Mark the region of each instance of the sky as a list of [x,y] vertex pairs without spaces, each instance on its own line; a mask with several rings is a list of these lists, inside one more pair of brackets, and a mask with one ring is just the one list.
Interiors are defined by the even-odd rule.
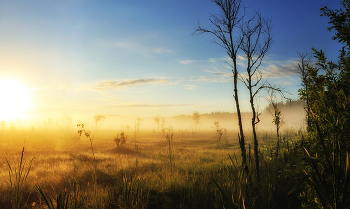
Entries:
[[[231,72],[231,67],[224,62],[229,60],[225,50],[212,42],[214,37],[210,34],[192,35],[199,23],[203,28],[210,28],[209,14],[219,14],[218,6],[208,0],[144,0],[122,1],[73,0],[51,1],[42,0],[24,1],[0,0],[0,100],[0,120],[31,119],[38,117],[71,116],[81,117],[85,115],[111,114],[135,117],[153,117],[159,115],[166,117],[183,114],[192,114],[196,111],[202,114],[218,111],[235,112],[232,77],[224,75]],[[337,9],[341,7],[339,0],[264,0],[245,0],[244,2],[248,16],[255,10],[259,10],[263,17],[271,19],[274,42],[265,57],[260,68],[264,76],[273,85],[279,85],[290,93],[288,98],[298,99],[297,90],[300,86],[300,80],[296,72],[298,53],[312,52],[311,48],[322,49],[330,59],[336,60],[341,45],[336,41],[330,40],[335,33],[327,31],[329,18],[320,16],[320,7],[327,6],[331,9]],[[250,111],[247,91],[243,85],[239,83],[239,94],[242,111]],[[257,100],[261,111],[267,104],[263,94]],[[239,59],[239,71],[244,72],[244,59]]]

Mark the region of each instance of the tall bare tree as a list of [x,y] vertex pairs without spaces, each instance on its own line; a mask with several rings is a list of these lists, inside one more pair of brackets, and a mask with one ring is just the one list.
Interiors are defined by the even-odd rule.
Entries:
[[242,161],[242,165],[245,171],[248,175],[249,171],[247,163],[245,143],[245,138],[242,123],[241,113],[239,101],[238,89],[237,84],[239,76],[237,65],[238,52],[243,43],[244,39],[243,35],[240,30],[240,25],[241,27],[243,21],[244,13],[242,13],[243,7],[242,0],[212,0],[220,9],[220,14],[215,15],[211,14],[209,21],[210,21],[212,26],[208,29],[204,29],[198,23],[198,27],[193,34],[196,35],[204,33],[209,33],[215,36],[213,42],[224,48],[226,52],[231,59],[231,63],[227,63],[232,67],[232,73],[234,86],[234,90],[233,96],[235,101],[238,119],[238,123],[239,129],[238,137],[241,151]]
[[[275,89],[263,81],[262,73],[259,68],[265,55],[271,46],[272,42],[271,27],[271,21],[263,18],[260,13],[256,11],[252,18],[245,20],[245,12],[243,7],[242,0],[212,0],[215,4],[219,6],[221,14],[217,15],[211,15],[210,21],[212,25],[210,29],[203,29],[198,24],[198,28],[194,34],[209,33],[213,34],[217,38],[212,41],[225,49],[232,62],[228,63],[232,68],[232,73],[234,85],[234,92],[233,96],[235,100],[238,118],[239,132],[238,136],[241,150],[242,160],[242,164],[247,174],[248,170],[246,156],[245,141],[239,103],[237,81],[241,80],[245,85],[249,91],[250,101],[252,112],[252,128],[254,139],[254,145],[256,172],[258,181],[260,181],[258,142],[256,132],[256,124],[260,121],[255,102],[256,97],[261,90],[267,88]],[[245,55],[246,67],[246,74],[239,74],[237,64],[238,52],[239,52]]]
[[243,39],[242,38],[241,50],[244,52],[246,61],[246,73],[243,77],[241,74],[241,79],[247,88],[249,92],[250,103],[252,112],[252,118],[251,122],[254,141],[254,151],[256,171],[258,182],[260,182],[259,155],[258,141],[256,131],[256,124],[260,122],[259,118],[259,114],[257,111],[255,101],[256,97],[261,90],[266,88],[271,89],[275,88],[269,85],[268,85],[266,79],[263,83],[263,78],[261,70],[259,68],[267,52],[271,46],[272,42],[271,27],[271,21],[263,18],[260,13],[256,11],[254,16],[248,20],[243,22],[240,26],[241,31]]

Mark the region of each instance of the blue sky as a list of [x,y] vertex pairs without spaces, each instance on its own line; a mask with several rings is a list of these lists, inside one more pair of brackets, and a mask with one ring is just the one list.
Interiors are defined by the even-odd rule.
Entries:
[[[115,114],[136,117],[151,117],[156,115],[169,116],[183,114],[191,114],[195,111],[206,113],[214,111],[236,111],[232,95],[233,86],[231,78],[218,73],[230,73],[230,67],[225,62],[227,55],[224,49],[211,42],[214,37],[209,34],[195,36],[191,35],[197,27],[198,22],[204,29],[209,27],[209,15],[219,13],[215,4],[208,0],[128,1],[84,1],[80,0],[48,1],[41,0],[29,1],[6,1],[0,1],[0,78],[17,80],[29,89],[30,101],[25,113],[35,115]],[[298,75],[294,74],[298,59],[298,52],[311,52],[311,47],[324,50],[327,56],[335,60],[341,45],[331,39],[334,33],[327,31],[328,17],[320,17],[320,7],[327,6],[332,9],[340,9],[340,0],[311,0],[307,1],[295,0],[248,0],[244,2],[248,16],[254,9],[260,11],[263,16],[272,19],[274,41],[261,66],[262,71],[272,84],[278,84],[290,92],[293,99],[297,99],[297,90],[300,86]],[[248,97],[243,85],[239,85],[243,111],[249,111]],[[261,97],[260,109],[264,108],[266,101]]]

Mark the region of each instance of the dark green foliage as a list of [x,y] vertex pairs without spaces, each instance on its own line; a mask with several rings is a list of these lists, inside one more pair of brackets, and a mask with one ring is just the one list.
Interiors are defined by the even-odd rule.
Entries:
[[[348,152],[350,144],[349,136],[350,126],[349,120],[350,106],[350,77],[349,52],[346,51],[344,46],[340,52],[338,63],[328,61],[323,51],[314,49],[314,56],[317,60],[315,66],[307,65],[307,79],[303,81],[307,88],[301,89],[299,93],[302,99],[308,98],[308,102],[307,106],[308,112],[307,118],[310,123],[304,146],[304,159],[307,165],[305,172],[307,174],[301,181],[307,181],[311,185],[315,192],[311,193],[304,193],[306,199],[311,200],[317,198],[318,206],[322,206],[328,208],[345,208],[349,203],[349,169]],[[345,10],[330,10],[326,7],[321,9],[323,16],[329,16],[331,27],[327,28],[330,30],[334,29],[337,31],[333,39],[338,39],[339,42],[345,43],[349,48],[350,32],[349,26],[350,14],[350,2],[346,0],[341,3]]]
[[326,16],[330,18],[329,24],[331,24],[331,26],[327,28],[330,32],[332,29],[336,29],[336,33],[332,40],[337,40],[342,43],[345,43],[349,48],[350,44],[350,35],[349,37],[350,31],[350,1],[348,0],[342,0],[341,4],[343,8],[341,8],[338,10],[331,10],[327,7],[323,7],[321,10],[322,12],[322,16]]

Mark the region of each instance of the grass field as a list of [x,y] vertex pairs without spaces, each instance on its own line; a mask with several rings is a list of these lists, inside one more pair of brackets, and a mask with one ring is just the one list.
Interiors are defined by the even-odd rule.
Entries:
[[[95,160],[92,154],[90,140],[83,135],[79,137],[76,130],[64,129],[43,131],[34,131],[30,134],[19,131],[15,133],[2,133],[0,148],[2,153],[0,164],[0,208],[11,208],[14,190],[10,185],[9,176],[9,167],[6,158],[13,169],[20,163],[22,147],[25,147],[24,160],[27,164],[24,170],[28,169],[28,163],[33,158],[31,169],[24,184],[21,203],[22,208],[47,208],[43,198],[34,185],[40,185],[46,196],[53,198],[54,205],[59,194],[69,194],[68,201],[71,208],[223,208],[224,202],[221,194],[213,179],[215,179],[232,200],[239,205],[242,200],[247,208],[292,208],[301,204],[296,195],[287,195],[288,191],[294,186],[297,180],[294,172],[299,166],[291,151],[276,159],[270,154],[276,140],[273,132],[261,132],[259,136],[260,140],[262,180],[260,187],[254,182],[254,178],[249,178],[249,185],[242,177],[240,167],[240,152],[236,132],[227,132],[218,144],[216,133],[212,130],[198,133],[174,131],[172,141],[167,141],[164,133],[138,133],[135,140],[133,133],[126,133],[127,140],[124,146],[118,148],[114,140],[116,132],[99,130],[93,138],[93,147],[95,154]],[[293,146],[300,137],[296,132],[289,131],[288,138],[288,148]],[[230,160],[229,154],[232,158],[234,163]]]

